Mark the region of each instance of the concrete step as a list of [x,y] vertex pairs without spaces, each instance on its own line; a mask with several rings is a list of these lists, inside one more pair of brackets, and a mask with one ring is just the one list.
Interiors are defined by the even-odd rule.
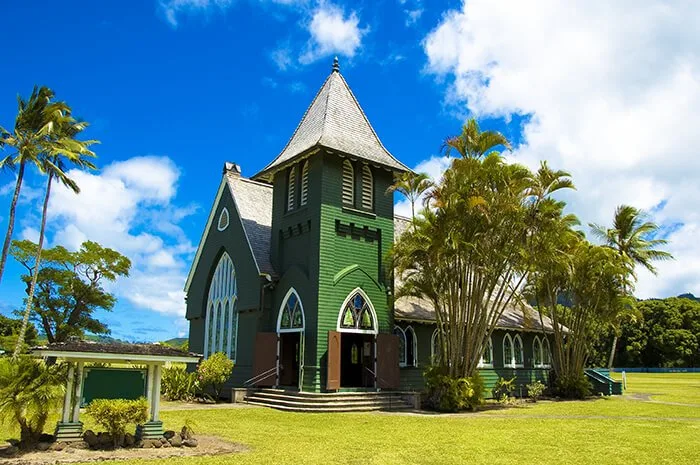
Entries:
[[324,405],[321,406],[314,404],[310,406],[302,404],[298,405],[284,405],[276,403],[271,403],[267,401],[262,401],[251,399],[246,399],[247,404],[266,407],[284,411],[297,412],[321,413],[348,412],[363,412],[383,410],[390,410],[394,411],[405,410],[411,410],[407,403],[402,407],[394,405],[390,407],[377,405],[367,406],[358,406],[345,404],[332,406]]
[[260,405],[289,411],[318,412],[344,412],[382,410],[404,410],[411,409],[412,405],[402,399],[399,393],[393,392],[362,392],[340,393],[309,393],[283,390],[279,389],[262,389],[246,396],[244,400],[253,405]]
[[401,399],[385,400],[374,400],[346,402],[311,402],[290,398],[273,398],[253,395],[246,398],[248,402],[266,403],[272,405],[277,405],[289,407],[296,407],[312,409],[317,408],[329,408],[356,407],[386,409],[399,408],[407,408],[408,404]]
[[347,394],[343,393],[300,393],[291,391],[277,390],[260,390],[253,395],[260,397],[265,397],[273,399],[294,399],[312,402],[348,402],[365,401],[388,400],[401,400],[401,395],[394,393],[365,393],[359,394],[351,393]]

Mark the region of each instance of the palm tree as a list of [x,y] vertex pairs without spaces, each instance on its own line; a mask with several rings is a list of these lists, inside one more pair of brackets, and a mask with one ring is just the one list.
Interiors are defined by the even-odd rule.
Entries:
[[12,133],[0,126],[0,148],[9,147],[14,148],[14,153],[0,159],[0,168],[17,169],[17,179],[11,203],[7,229],[0,258],[0,282],[2,278],[13,233],[16,210],[27,164],[34,165],[41,171],[41,155],[44,144],[52,137],[57,119],[61,118],[63,113],[67,108],[64,102],[52,102],[55,93],[47,87],[35,88],[27,101],[18,96],[18,111],[13,132]]
[[[657,269],[653,266],[652,261],[674,259],[671,253],[656,248],[668,243],[663,239],[653,239],[659,229],[658,225],[650,221],[646,221],[645,214],[640,210],[628,205],[621,205],[616,208],[612,229],[595,224],[590,224],[593,235],[604,241],[607,246],[616,250],[626,260],[630,275],[636,280],[635,265],[641,265],[655,275]],[[612,367],[618,339],[616,327],[608,365]],[[624,311],[619,317],[627,316]]]
[[447,138],[443,143],[443,151],[447,156],[453,151],[457,151],[462,158],[478,158],[483,156],[494,148],[501,145],[510,150],[511,146],[507,139],[500,132],[494,131],[481,131],[475,118],[470,118],[465,125],[463,125],[461,134]]
[[415,204],[422,194],[432,187],[434,184],[430,178],[426,173],[416,173],[411,171],[407,171],[399,176],[396,180],[394,184],[387,189],[387,194],[398,192],[408,199],[411,205],[412,220],[415,220]]
[[78,168],[96,169],[95,165],[84,158],[96,156],[88,147],[98,141],[93,140],[81,141],[74,138],[87,127],[87,123],[77,121],[71,116],[69,107],[57,122],[53,137],[42,146],[41,171],[47,175],[47,182],[43,204],[41,225],[37,250],[22,323],[13,355],[14,359],[18,356],[23,344],[27,325],[31,311],[38,276],[45,233],[48,207],[51,191],[52,181],[57,180],[77,194],[81,191],[75,181],[68,177],[67,172],[68,162]]

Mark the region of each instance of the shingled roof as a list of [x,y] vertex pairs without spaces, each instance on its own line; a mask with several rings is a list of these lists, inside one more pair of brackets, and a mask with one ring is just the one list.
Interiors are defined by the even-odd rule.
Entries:
[[397,171],[409,171],[409,168],[395,158],[383,145],[339,70],[336,61],[333,70],[318,92],[289,141],[280,154],[252,179],[269,181],[274,172],[285,167],[290,162],[314,147],[323,147],[341,152],[349,156],[358,158]]

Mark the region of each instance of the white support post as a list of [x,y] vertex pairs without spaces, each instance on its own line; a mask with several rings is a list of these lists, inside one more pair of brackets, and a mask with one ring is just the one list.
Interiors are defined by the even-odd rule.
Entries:
[[155,368],[156,365],[150,363],[147,367],[147,379],[146,396],[150,411],[150,421],[153,421],[154,410],[153,405],[153,384]]
[[161,364],[154,365],[155,369],[153,382],[152,399],[152,421],[156,422],[159,421],[160,394],[161,382]]
[[71,404],[72,397],[74,386],[74,364],[69,362],[68,375],[66,386],[66,390],[64,396],[64,401],[61,422],[66,423],[70,422]]
[[75,388],[75,403],[73,408],[73,412],[72,416],[71,421],[76,423],[79,422],[80,408],[82,397],[83,374],[84,362],[80,360],[77,364],[77,384]]

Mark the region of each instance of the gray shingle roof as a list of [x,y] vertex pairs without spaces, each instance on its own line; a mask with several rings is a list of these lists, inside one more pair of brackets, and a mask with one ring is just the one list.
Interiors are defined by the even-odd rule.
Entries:
[[272,186],[251,180],[229,172],[225,174],[229,188],[232,194],[254,257],[261,273],[276,274],[270,261],[270,250],[272,215]]
[[271,174],[307,150],[317,146],[321,146],[348,154],[394,170],[406,171],[410,169],[396,159],[382,144],[345,80],[338,71],[334,70],[326,80],[309,107],[288,143],[277,157],[252,179],[268,180]]

